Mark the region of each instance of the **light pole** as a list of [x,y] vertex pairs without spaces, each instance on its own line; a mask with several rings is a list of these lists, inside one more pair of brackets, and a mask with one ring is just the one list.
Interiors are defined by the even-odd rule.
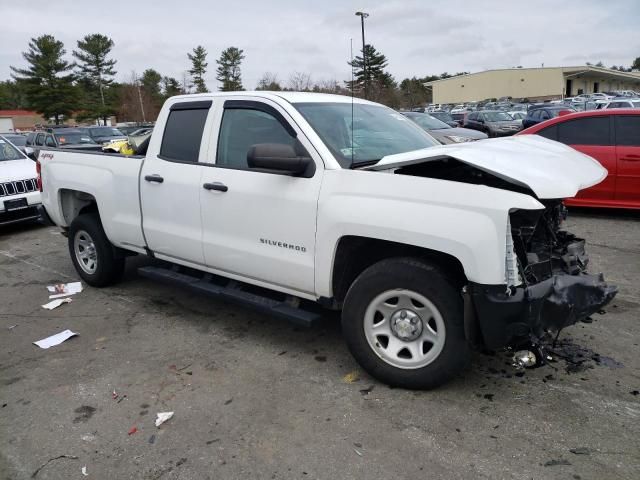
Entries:
[[364,92],[364,96],[366,100],[368,97],[367,72],[367,65],[365,37],[364,23],[364,19],[368,17],[370,14],[360,11],[355,13],[356,16],[360,16],[361,20],[362,41],[363,49],[362,47],[363,59],[363,70]]

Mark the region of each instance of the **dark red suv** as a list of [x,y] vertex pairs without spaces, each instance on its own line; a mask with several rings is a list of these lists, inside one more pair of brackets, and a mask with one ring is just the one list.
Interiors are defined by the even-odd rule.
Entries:
[[580,191],[576,197],[565,201],[569,206],[584,206],[640,209],[640,109],[610,109],[574,113],[560,116],[538,124],[518,133],[518,135],[535,134],[563,143],[598,160],[609,171],[606,179],[594,186]]

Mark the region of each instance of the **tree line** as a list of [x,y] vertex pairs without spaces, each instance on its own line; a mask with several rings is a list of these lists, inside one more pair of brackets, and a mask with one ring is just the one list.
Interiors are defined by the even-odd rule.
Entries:
[[[115,82],[117,60],[112,57],[113,39],[95,32],[77,41],[77,47],[71,52],[72,62],[66,58],[67,52],[63,43],[51,35],[43,35],[30,40],[27,51],[22,53],[27,67],[11,67],[11,79],[0,82],[0,109],[31,109],[58,124],[65,118],[72,116],[79,122],[105,120],[112,115],[116,115],[119,121],[151,121],[155,119],[164,101],[171,96],[187,93],[203,93],[208,91],[205,79],[207,68],[207,51],[199,45],[186,55],[192,66],[181,81],[173,77],[163,75],[153,68],[146,69],[139,75],[132,71],[128,81]],[[222,52],[217,64],[216,77],[223,91],[243,90],[240,68],[245,53],[236,47],[229,47]]]
[[[95,32],[77,41],[77,46],[71,53],[72,61],[67,60],[64,44],[51,35],[44,35],[31,39],[23,57],[27,64],[26,68],[11,67],[12,79],[0,83],[0,109],[31,109],[58,123],[72,114],[79,122],[105,120],[115,114],[119,121],[151,121],[155,119],[164,101],[171,96],[187,93],[208,93],[206,75],[208,70],[207,51],[201,44],[185,55],[191,66],[180,79],[164,75],[152,68],[145,69],[140,75],[132,71],[128,81],[115,82],[117,60],[112,57],[113,39]],[[266,72],[257,83],[256,90],[285,91],[306,91],[350,95],[367,98],[394,108],[412,108],[432,101],[431,91],[424,83],[469,73],[462,72],[406,78],[398,82],[389,72],[387,57],[368,43],[357,57],[346,63],[351,67],[351,78],[345,81],[331,80],[314,81],[309,73],[293,72],[286,81],[281,81],[276,73]],[[216,62],[216,78],[220,91],[244,91],[241,68],[245,55],[242,49],[232,46],[223,50]],[[613,66],[613,70],[628,71],[640,68],[640,56],[629,67]],[[601,61],[593,66],[605,67]]]

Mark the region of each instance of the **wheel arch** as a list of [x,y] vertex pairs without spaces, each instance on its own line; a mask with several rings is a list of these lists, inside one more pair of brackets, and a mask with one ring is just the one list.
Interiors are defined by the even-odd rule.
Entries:
[[337,244],[331,274],[331,287],[333,304],[341,305],[351,284],[368,267],[382,260],[397,257],[411,257],[426,261],[439,268],[442,272],[453,285],[460,288],[468,282],[462,263],[453,255],[440,251],[418,246],[380,239],[352,235],[348,235],[340,238]]
[[58,200],[64,224],[68,227],[73,221],[77,217],[82,214],[87,213],[94,212],[100,215],[98,204],[94,195],[90,193],[78,190],[61,188],[58,192]]

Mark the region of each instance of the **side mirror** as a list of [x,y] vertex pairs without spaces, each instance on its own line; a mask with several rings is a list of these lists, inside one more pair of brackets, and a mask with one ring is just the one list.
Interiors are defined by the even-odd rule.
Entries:
[[37,160],[37,157],[35,152],[33,148],[31,147],[25,147],[24,154],[25,152],[26,156],[35,161]]
[[249,168],[261,170],[274,173],[280,173],[295,176],[312,177],[315,170],[315,165],[312,159],[302,145],[298,143],[295,149],[292,145],[284,144],[264,143],[252,145],[247,154],[247,163]]

